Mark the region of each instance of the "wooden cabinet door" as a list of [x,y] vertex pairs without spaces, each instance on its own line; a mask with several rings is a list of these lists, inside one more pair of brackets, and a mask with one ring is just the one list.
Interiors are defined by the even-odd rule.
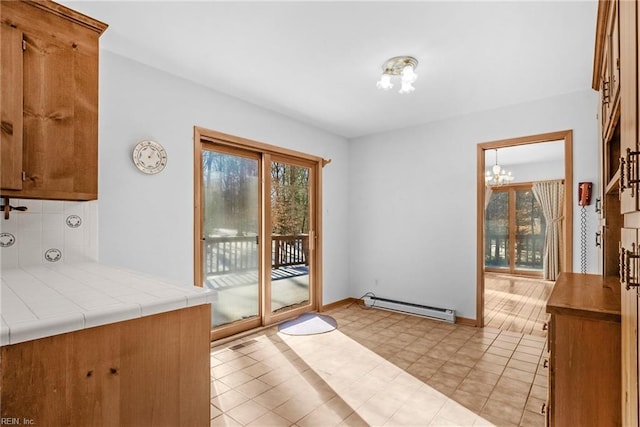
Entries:
[[0,29],[1,52],[0,59],[0,77],[1,95],[0,100],[1,122],[0,182],[3,188],[17,190],[22,189],[22,164],[23,114],[22,110],[23,84],[22,32],[6,24],[1,24]]
[[97,86],[97,58],[92,59],[81,52],[80,47],[58,39],[42,35],[25,34],[24,71],[24,168],[26,174],[23,190],[26,194],[45,198],[92,199],[97,198]]
[[620,196],[621,204],[621,213],[630,213],[638,211],[638,204],[640,184],[633,184],[639,180],[639,168],[640,157],[628,154],[638,151],[638,109],[637,98],[638,79],[637,58],[638,44],[636,16],[637,2],[623,1],[620,5],[620,67],[620,99],[621,113],[620,117],[621,129],[621,154],[624,166],[621,171],[621,192]]
[[[638,358],[640,354],[640,340],[637,333],[640,329],[640,320],[638,317],[638,310],[640,306],[640,288],[635,289],[636,298],[635,305],[629,301],[633,295],[622,295],[623,306],[628,303],[630,306],[630,318],[633,320],[635,316],[635,337],[628,337],[630,343],[635,338],[636,347],[635,356],[635,365],[638,370]],[[640,77],[640,6],[636,1],[630,7],[632,13],[635,6],[636,28],[636,79]],[[640,424],[640,382],[638,378],[638,373],[636,370],[635,381],[635,388],[632,390],[635,395],[635,418],[630,414],[631,418],[628,424],[624,425],[637,426]],[[640,145],[640,93],[636,92],[636,112],[637,116],[635,129],[636,133],[636,140]],[[625,413],[623,413],[623,421],[626,421]],[[624,408],[625,412],[632,408]],[[633,387],[633,383],[630,385]],[[632,360],[626,361],[631,362]]]
[[83,330],[69,334],[69,376],[71,380],[71,386],[68,394],[66,406],[69,410],[73,421],[79,424],[90,426],[116,427],[123,424],[120,418],[120,393],[122,378],[120,370],[121,358],[121,322]]
[[607,139],[611,118],[612,104],[613,101],[611,97],[611,56],[609,39],[608,36],[603,48],[603,60],[600,80],[601,112],[601,127],[602,125],[601,134],[603,139]]
[[607,35],[610,52],[610,82],[609,86],[611,105],[613,105],[618,97],[620,86],[620,49],[619,18],[619,0],[615,0],[611,2],[608,28],[609,30]]
[[638,229],[622,228],[621,233],[621,286],[623,286],[621,293],[621,320],[622,388],[622,418],[624,426],[638,426],[638,343],[637,339],[638,311],[637,288],[633,287],[626,291],[626,286],[636,283],[640,280],[638,259],[632,257],[638,253]]

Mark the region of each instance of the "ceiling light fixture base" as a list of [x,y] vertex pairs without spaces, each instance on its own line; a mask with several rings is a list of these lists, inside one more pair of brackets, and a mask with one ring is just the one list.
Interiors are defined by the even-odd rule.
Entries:
[[416,58],[409,56],[398,56],[391,58],[384,63],[382,67],[383,73],[386,74],[397,76],[401,75],[403,71],[406,66],[411,66],[414,70],[418,67],[418,62]]

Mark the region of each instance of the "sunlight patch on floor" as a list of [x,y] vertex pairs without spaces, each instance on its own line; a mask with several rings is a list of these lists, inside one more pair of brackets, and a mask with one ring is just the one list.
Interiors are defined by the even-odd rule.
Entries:
[[289,347],[335,391],[346,404],[353,408],[358,417],[370,425],[469,425],[493,425],[468,409],[434,389],[350,338],[338,331],[323,334],[302,336],[278,335]]

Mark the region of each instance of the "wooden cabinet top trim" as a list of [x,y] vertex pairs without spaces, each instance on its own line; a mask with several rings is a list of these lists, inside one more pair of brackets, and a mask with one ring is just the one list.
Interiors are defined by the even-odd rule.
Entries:
[[604,320],[616,322],[621,322],[621,309],[620,298],[621,286],[617,277],[613,276],[604,277],[600,275],[591,274],[569,273],[563,272],[559,277],[547,302],[546,311],[551,314],[562,314],[593,318],[595,320]]
[[600,87],[600,81],[603,59],[603,54],[606,37],[606,30],[610,6],[611,0],[599,0],[598,4],[595,40],[594,60],[593,64],[592,87],[594,90],[599,91]]
[[77,24],[81,25],[98,33],[98,35],[102,34],[107,28],[108,24],[102,22],[59,4],[48,0],[26,0],[25,3],[54,14],[68,20],[72,21]]

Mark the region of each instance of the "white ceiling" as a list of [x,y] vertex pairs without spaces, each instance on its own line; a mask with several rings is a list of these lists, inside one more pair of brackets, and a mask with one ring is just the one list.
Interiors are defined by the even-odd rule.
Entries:
[[[219,1],[81,1],[63,0],[64,4],[110,25],[101,39],[102,48],[183,77],[219,91],[286,115],[330,132],[350,138],[422,124],[428,122],[590,88],[597,1],[503,1],[499,2],[415,1],[410,2],[348,1],[223,2]],[[418,59],[416,91],[407,95],[398,94],[396,88],[385,93],[375,86],[384,61],[396,55],[411,55]]]

